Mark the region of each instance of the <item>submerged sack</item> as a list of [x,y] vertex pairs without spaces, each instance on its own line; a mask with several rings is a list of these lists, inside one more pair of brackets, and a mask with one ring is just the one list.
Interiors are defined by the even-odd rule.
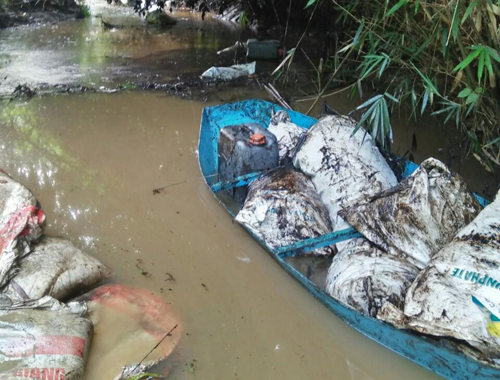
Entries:
[[54,380],[82,380],[93,331],[92,322],[83,316],[86,312],[85,304],[78,303],[71,303],[66,306],[49,297],[33,302],[15,304],[8,307],[0,307],[0,379],[5,380],[39,379]]
[[302,128],[291,122],[290,116],[284,111],[280,110],[270,118],[271,119],[268,130],[273,133],[276,137],[278,144],[280,163],[282,165],[292,160],[294,151],[298,144],[301,137],[306,131],[304,128]]
[[[88,300],[89,317],[95,325],[95,337],[93,341],[85,378],[91,380],[98,379],[113,380],[130,378],[139,375],[157,363],[167,358],[172,353],[183,334],[182,324],[178,316],[167,303],[158,297],[151,294],[149,290],[131,287],[119,284],[113,284],[100,287],[80,298]],[[139,365],[146,354],[161,341],[163,342]]]
[[15,273],[16,261],[18,258],[30,252],[32,244],[41,237],[45,226],[45,216],[39,204],[34,196],[26,187],[15,181],[8,175],[0,169],[0,287],[6,284]]
[[404,311],[407,321],[403,321],[407,326],[423,333],[440,336],[447,336],[466,341],[491,358],[500,359],[500,192],[495,201],[484,209],[473,222],[459,232],[450,244],[437,253],[426,268],[418,276],[408,291]]
[[375,195],[369,200],[357,205],[348,205],[339,214],[368,239],[382,249],[396,256],[407,259],[420,268],[424,267],[432,256],[453,239],[458,231],[472,221],[479,212],[481,207],[460,176],[451,172],[441,161],[430,158],[423,162],[415,172],[395,187]]
[[365,314],[377,317],[378,312],[385,303],[389,302],[399,309],[403,309],[406,291],[418,274],[419,269],[406,260],[391,255],[378,249],[363,238],[357,238],[349,241],[333,259],[331,266],[328,272],[326,290],[329,295],[338,300]]
[[[235,220],[250,229],[256,236],[267,244],[272,249],[288,245],[304,239],[315,237],[331,232],[331,226],[327,211],[316,192],[313,184],[309,178],[303,174],[288,167],[276,169],[266,174],[261,176],[250,185],[248,194],[244,204]],[[311,253],[321,255],[334,254],[334,249],[329,247],[323,247]]]
[[381,154],[370,135],[362,129],[353,134],[357,123],[351,118],[344,116],[328,116],[319,120],[312,128],[308,130],[304,141],[296,154],[293,162],[295,167],[310,176],[323,202],[328,210],[333,227],[335,231],[349,227],[338,215],[338,211],[343,208],[397,184],[397,179]]
[[97,259],[77,249],[71,242],[58,238],[44,237],[34,248],[30,254],[22,259],[19,266],[19,271],[4,289],[3,294],[14,300],[37,299],[47,295],[51,296],[58,300],[64,301],[74,294],[81,293],[97,283],[110,274],[109,270]]

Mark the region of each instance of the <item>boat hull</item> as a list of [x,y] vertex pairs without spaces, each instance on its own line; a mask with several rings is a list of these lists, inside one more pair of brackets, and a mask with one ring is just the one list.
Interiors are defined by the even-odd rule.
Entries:
[[[408,330],[400,330],[389,324],[362,314],[332,298],[315,284],[286,262],[285,258],[362,235],[352,229],[332,233],[316,238],[309,239],[284,247],[273,250],[248,229],[247,230],[289,274],[302,284],[310,293],[346,323],[361,333],[389,349],[446,378],[463,380],[482,379],[500,379],[500,369],[475,360],[456,349],[453,341],[421,335]],[[231,216],[235,217],[234,206],[216,196],[219,191],[235,186],[243,186],[255,179],[260,173],[252,173],[241,177],[230,183],[219,183],[217,176],[217,142],[220,129],[226,126],[251,122],[255,122],[267,127],[271,116],[271,110],[277,111],[284,109],[279,106],[262,100],[250,100],[205,108],[202,117],[198,152],[201,171],[207,185],[220,203],[224,206]],[[287,110],[293,122],[307,130],[318,120],[296,112]],[[409,175],[419,166],[407,161],[403,173],[403,178]],[[479,197],[478,199],[483,206],[488,203]]]

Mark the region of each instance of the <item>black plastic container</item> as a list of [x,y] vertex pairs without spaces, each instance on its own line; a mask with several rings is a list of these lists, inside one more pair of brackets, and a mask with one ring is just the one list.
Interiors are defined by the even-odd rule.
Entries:
[[[218,159],[219,181],[224,182],[230,182],[240,176],[251,173],[264,171],[277,167],[279,163],[279,152],[276,136],[260,125],[253,123],[248,124],[236,125],[223,128],[220,133],[218,143]],[[246,196],[247,186],[230,189],[231,194],[237,202],[243,202]]]
[[268,60],[277,60],[282,58],[283,53],[281,47],[280,41],[274,40],[268,40],[260,41],[256,39],[249,39],[247,42],[247,59]]

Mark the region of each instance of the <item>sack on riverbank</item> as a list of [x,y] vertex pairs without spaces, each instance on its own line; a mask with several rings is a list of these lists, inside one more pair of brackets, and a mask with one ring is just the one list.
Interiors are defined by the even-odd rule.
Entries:
[[302,128],[291,122],[290,116],[284,111],[281,110],[274,114],[271,118],[268,130],[276,136],[278,144],[280,162],[280,166],[292,161],[294,151],[301,137],[306,131],[304,128]]
[[6,284],[15,273],[17,260],[31,251],[32,246],[41,236],[45,227],[45,216],[39,204],[34,196],[26,187],[15,181],[8,175],[0,169],[0,287]]
[[49,297],[45,297],[40,300],[14,304],[7,307],[0,306],[0,379],[5,380],[39,379],[64,380],[82,380],[93,331],[92,321],[84,317],[87,308],[81,303],[70,303],[66,306]]
[[389,254],[378,249],[367,240],[363,238],[357,238],[349,241],[333,259],[331,266],[328,272],[326,288],[327,293],[334,298],[353,308],[373,317],[377,317],[378,312],[385,303],[389,302],[399,309],[403,309],[406,292],[419,272],[418,268],[406,260]]
[[21,259],[18,272],[1,293],[14,300],[37,299],[47,295],[61,301],[65,301],[75,294],[81,293],[108,276],[110,272],[100,261],[78,249],[70,241],[45,236],[34,248],[30,254]]
[[[149,290],[130,287],[118,284],[113,284],[100,287],[81,297],[82,300],[88,300],[89,317],[95,325],[95,333],[86,373],[86,379],[103,379],[112,380],[125,379],[142,373],[157,363],[167,358],[172,353],[183,334],[183,329],[180,319],[168,304],[161,299],[151,294]],[[163,342],[138,366],[136,365],[164,338]],[[164,336],[176,326],[169,336]]]
[[312,128],[307,131],[305,139],[294,158],[294,165],[297,169],[310,176],[323,202],[328,210],[333,227],[335,231],[349,227],[337,213],[340,209],[396,185],[397,180],[370,135],[361,128],[353,135],[356,123],[352,118],[344,116],[335,116],[331,115],[320,119]]
[[458,231],[472,221],[479,212],[481,207],[459,174],[453,173],[439,160],[429,158],[410,176],[402,181],[398,186],[378,194],[362,204],[356,205],[346,205],[345,209],[340,211],[340,215],[368,239],[379,247],[395,256],[407,259],[420,268],[424,267],[432,256],[453,239]]
[[230,67],[212,67],[205,71],[200,77],[208,79],[220,80],[224,81],[231,80],[255,74],[256,66],[256,62],[246,64],[234,65]]
[[[256,236],[267,244],[272,249],[288,245],[304,239],[315,237],[331,232],[331,225],[327,211],[316,192],[314,185],[307,176],[289,167],[276,169],[261,176],[250,185],[247,197],[243,206],[235,220],[250,229]],[[323,247],[310,253],[318,255],[327,255],[335,253],[333,247]]]
[[453,241],[434,256],[427,267],[420,273],[408,291],[406,298],[404,312],[405,320],[396,321],[397,323],[426,334],[451,337],[465,341],[491,358],[500,359],[500,192],[496,198],[495,202],[486,207],[471,223],[457,234]]

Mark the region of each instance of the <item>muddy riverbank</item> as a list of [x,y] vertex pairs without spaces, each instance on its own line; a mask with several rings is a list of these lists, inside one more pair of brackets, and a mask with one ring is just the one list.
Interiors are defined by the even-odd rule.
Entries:
[[[231,57],[216,55],[216,51],[233,44],[239,38],[239,30],[210,18],[202,22],[200,14],[186,12],[176,12],[175,16],[178,21],[175,26],[165,29],[145,26],[143,19],[136,15],[131,8],[119,6],[110,6],[104,1],[90,2],[93,17],[85,19],[63,22],[55,24],[32,25],[0,30],[0,71],[2,75],[0,81],[0,95],[10,95],[19,84],[25,84],[31,88],[44,92],[58,91],[58,87],[65,88],[74,88],[80,86],[97,90],[114,89],[121,85],[126,85],[131,88],[140,83],[144,84],[151,83],[162,84],[191,79],[198,76],[210,66],[232,64]],[[123,27],[114,29],[103,26],[103,20]]]
[[20,1],[8,0],[0,3],[0,29],[22,25],[51,24],[67,20],[83,19],[88,15],[87,8],[73,0]]

